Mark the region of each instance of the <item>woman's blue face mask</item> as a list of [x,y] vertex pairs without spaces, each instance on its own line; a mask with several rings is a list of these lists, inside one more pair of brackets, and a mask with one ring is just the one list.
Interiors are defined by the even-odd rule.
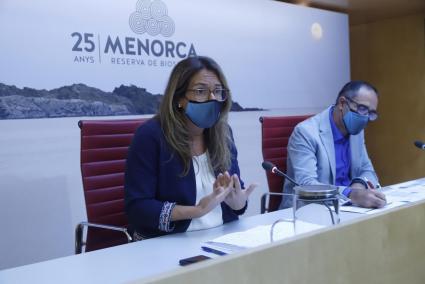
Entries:
[[216,100],[211,100],[203,102],[198,102],[189,100],[186,106],[185,113],[188,118],[198,127],[204,129],[213,127],[217,122],[219,118],[222,109],[223,103]]

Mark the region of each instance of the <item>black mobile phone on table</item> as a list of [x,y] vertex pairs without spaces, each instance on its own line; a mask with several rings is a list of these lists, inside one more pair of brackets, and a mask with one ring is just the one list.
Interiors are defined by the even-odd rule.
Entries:
[[195,256],[179,260],[179,264],[182,266],[184,266],[195,263],[205,260],[210,259],[212,258],[204,255],[198,255],[196,256]]

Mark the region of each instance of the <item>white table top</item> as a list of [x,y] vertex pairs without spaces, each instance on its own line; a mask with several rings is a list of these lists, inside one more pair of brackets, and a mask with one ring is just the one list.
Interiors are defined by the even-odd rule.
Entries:
[[[206,230],[175,234],[114,247],[77,255],[70,256],[0,271],[0,283],[120,283],[155,275],[177,269],[186,269],[179,266],[179,260],[185,258],[201,254],[216,257],[220,257],[201,250],[200,243],[232,232],[243,231],[258,225],[269,224],[282,217],[290,218],[292,211],[287,209],[266,214],[243,218],[238,221],[227,223],[222,226]],[[341,219],[346,220],[362,216],[358,214],[341,212]]]
[[[270,213],[248,217],[212,229],[182,233],[165,236],[82,254],[65,257],[5,270],[0,271],[0,283],[119,283],[151,277],[163,273],[186,268],[179,266],[179,260],[185,258],[201,254],[215,257],[219,256],[202,251],[200,244],[204,242],[229,233],[246,230],[259,225],[271,224],[279,218],[292,218],[292,209],[287,209]],[[340,212],[341,222],[359,218],[367,218],[371,216],[364,214]]]

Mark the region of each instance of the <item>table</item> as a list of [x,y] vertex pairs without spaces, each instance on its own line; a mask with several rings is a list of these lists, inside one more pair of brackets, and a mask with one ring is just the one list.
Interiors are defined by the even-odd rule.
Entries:
[[[71,256],[15,268],[0,271],[0,283],[120,283],[134,280],[154,277],[166,273],[187,269],[178,265],[178,260],[200,254],[218,257],[201,250],[200,243],[232,232],[243,231],[258,225],[270,224],[280,218],[289,218],[293,215],[290,209],[244,218],[238,221],[232,222],[219,227],[206,230],[175,234],[128,244],[78,255]],[[374,217],[361,214],[345,212],[340,212],[341,223],[357,219]]]

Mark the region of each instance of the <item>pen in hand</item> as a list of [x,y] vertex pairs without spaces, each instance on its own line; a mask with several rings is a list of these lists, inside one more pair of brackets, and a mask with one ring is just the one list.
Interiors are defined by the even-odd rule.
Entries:
[[368,186],[367,189],[374,189],[376,190],[375,197],[376,197],[384,201],[386,205],[386,203],[387,203],[385,195],[381,192],[379,191],[378,193],[378,189],[381,187],[378,182],[376,186],[375,187],[371,181],[370,181],[365,177],[363,177],[364,180]]
[[380,188],[380,186],[378,182],[376,186],[374,186],[372,182],[365,177],[363,177],[363,178],[367,185],[368,186],[367,189],[376,189]]

